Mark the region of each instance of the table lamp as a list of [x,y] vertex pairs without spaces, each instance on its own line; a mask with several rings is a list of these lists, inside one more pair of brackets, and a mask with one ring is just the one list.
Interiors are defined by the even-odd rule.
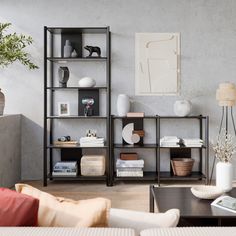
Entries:
[[[222,112],[220,124],[219,133],[220,134],[222,129],[224,120],[225,120],[225,127],[226,133],[228,133],[229,125],[229,111],[230,109],[230,114],[234,131],[236,137],[236,132],[234,119],[233,114],[233,107],[236,103],[236,87],[234,83],[228,82],[222,82],[224,83],[220,83],[218,88],[216,91],[216,100],[218,101],[218,105],[222,107]],[[210,185],[211,183],[212,178],[215,164],[216,157],[215,155],[214,159],[211,174],[210,181]]]

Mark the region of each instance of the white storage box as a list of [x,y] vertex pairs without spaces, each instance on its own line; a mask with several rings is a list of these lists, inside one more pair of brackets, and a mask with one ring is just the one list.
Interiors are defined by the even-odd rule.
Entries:
[[86,176],[101,176],[105,174],[105,156],[101,155],[83,155],[81,159],[81,175]]

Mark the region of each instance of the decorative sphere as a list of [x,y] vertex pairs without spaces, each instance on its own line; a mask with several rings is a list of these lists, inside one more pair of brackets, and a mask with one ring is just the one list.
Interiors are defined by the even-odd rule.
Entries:
[[190,101],[186,100],[179,100],[175,102],[174,105],[174,111],[175,115],[182,117],[190,115],[192,107],[192,105]]
[[90,77],[82,77],[84,78],[80,79],[78,83],[79,87],[94,87],[96,85],[96,81]]

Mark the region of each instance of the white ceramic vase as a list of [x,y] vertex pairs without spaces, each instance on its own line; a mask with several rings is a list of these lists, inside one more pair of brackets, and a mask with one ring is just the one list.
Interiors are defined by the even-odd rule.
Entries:
[[225,192],[227,192],[231,190],[232,189],[233,173],[233,168],[232,163],[228,162],[218,162],[216,165],[216,186],[220,188]]
[[1,88],[0,91],[0,116],[2,116],[4,112],[5,104],[5,97],[3,93],[1,92]]
[[117,110],[118,116],[126,116],[127,114],[130,110],[130,101],[128,95],[124,94],[119,94],[117,100]]
[[187,116],[191,113],[192,105],[190,101],[188,100],[177,100],[174,104],[174,112],[176,116],[178,116],[182,117]]
[[72,49],[72,48],[71,44],[69,40],[66,40],[64,47],[64,57],[71,57]]

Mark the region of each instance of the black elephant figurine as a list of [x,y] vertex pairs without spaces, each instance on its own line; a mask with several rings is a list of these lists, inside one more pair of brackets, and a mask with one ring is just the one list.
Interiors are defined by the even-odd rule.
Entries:
[[89,55],[86,57],[92,57],[93,52],[94,53],[97,53],[97,57],[101,57],[101,49],[99,47],[95,46],[88,46],[88,45],[84,47],[85,49],[89,51]]

